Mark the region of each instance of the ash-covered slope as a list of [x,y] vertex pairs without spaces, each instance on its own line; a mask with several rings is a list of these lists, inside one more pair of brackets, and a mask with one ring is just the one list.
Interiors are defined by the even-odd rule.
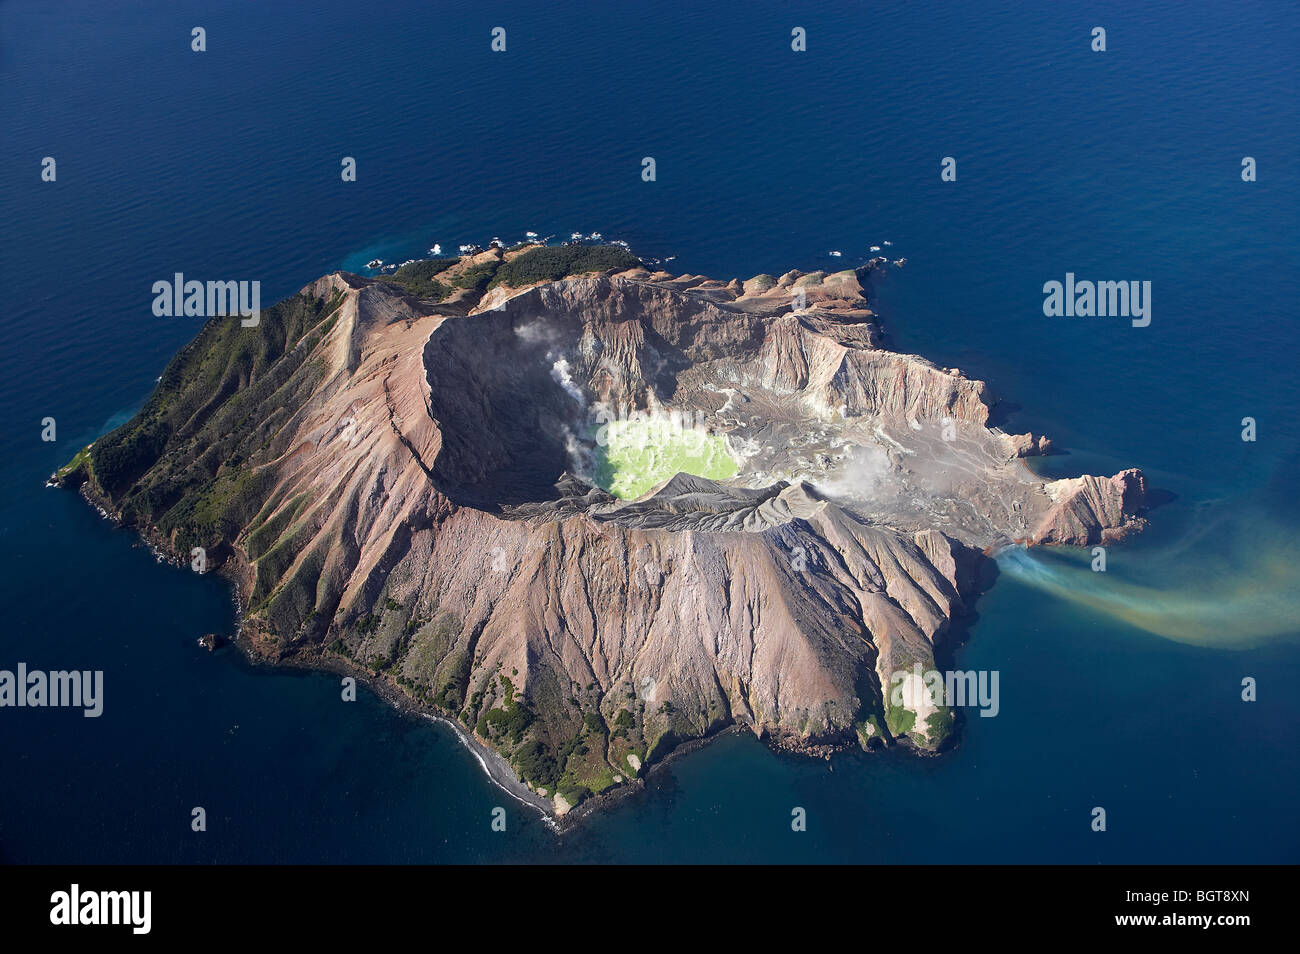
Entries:
[[[678,744],[738,722],[796,750],[907,739],[924,750],[939,747],[952,729],[949,709],[890,698],[895,673],[933,666],[935,642],[973,596],[982,553],[1010,542],[1067,544],[1108,541],[1140,526],[1145,487],[1138,471],[1043,483],[1018,460],[1047,442],[988,429],[987,386],[920,358],[887,351],[859,282],[869,270],[720,282],[626,267],[551,281],[552,251],[495,249],[420,276],[418,287],[334,273],[272,309],[255,329],[217,318],[170,364],[155,395],[135,419],[89,448],[59,476],[179,558],[198,546],[237,583],[245,609],[244,645],[262,657],[359,666],[461,725],[508,758],[516,773],[556,812],[632,779]],[[628,422],[673,430],[672,441],[724,441],[737,475],[723,482],[678,473],[637,500],[621,500],[594,485],[593,475],[612,466],[611,438]]]

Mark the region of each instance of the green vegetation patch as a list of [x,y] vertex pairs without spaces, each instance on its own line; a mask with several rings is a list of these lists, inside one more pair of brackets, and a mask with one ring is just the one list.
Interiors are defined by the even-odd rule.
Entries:
[[619,246],[597,246],[563,245],[536,248],[500,265],[489,287],[502,284],[515,288],[541,282],[556,281],[572,275],[611,269],[625,270],[641,267],[642,263],[636,256]]
[[442,301],[452,293],[453,289],[450,285],[437,280],[435,276],[455,265],[461,260],[457,257],[420,260],[402,266],[390,275],[376,276],[378,280],[399,285],[409,293],[418,298]]
[[916,715],[913,711],[902,706],[886,705],[886,721],[890,734],[894,736],[911,732],[915,725]]
[[[185,474],[195,483],[208,483],[221,463],[220,454],[233,449],[227,435],[248,435],[264,412],[286,403],[287,395],[277,394],[298,368],[307,351],[292,347],[336,309],[342,297],[338,292],[329,302],[299,293],[263,311],[257,329],[244,328],[238,319],[227,316],[211,318],[193,341],[169,362],[154,393],[134,419],[96,442],[90,452],[94,475],[101,489],[113,499],[121,497],[168,450],[178,451],[180,442],[213,452],[201,461],[203,473]],[[176,501],[142,495],[143,517],[167,508]],[[159,483],[182,488],[186,482],[169,473]],[[298,386],[310,383],[300,378]]]
[[246,538],[246,549],[250,559],[257,560],[265,554],[278,542],[285,531],[296,518],[309,501],[309,494],[299,493],[266,520],[249,533]]
[[481,293],[487,290],[501,266],[501,261],[494,259],[489,259],[467,268],[452,280],[455,288],[468,290]]
[[951,733],[954,726],[955,718],[952,710],[946,706],[940,708],[928,716],[926,721],[927,729],[927,738],[936,746],[945,740]]
[[91,461],[89,445],[77,453],[72,460],[57,470],[55,476],[61,480],[67,479],[71,475],[82,472],[83,476],[89,476],[90,461]]

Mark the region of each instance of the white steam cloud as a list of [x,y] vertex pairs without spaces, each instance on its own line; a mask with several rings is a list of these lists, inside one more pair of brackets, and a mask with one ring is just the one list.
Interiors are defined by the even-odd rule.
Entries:
[[881,447],[872,445],[853,445],[848,448],[840,465],[813,485],[821,492],[832,497],[866,499],[876,496],[892,473],[888,454]]
[[[567,360],[562,356],[554,361],[551,368],[551,377],[581,406],[585,408],[586,402],[582,392],[572,378]],[[548,359],[552,356],[548,354]]]

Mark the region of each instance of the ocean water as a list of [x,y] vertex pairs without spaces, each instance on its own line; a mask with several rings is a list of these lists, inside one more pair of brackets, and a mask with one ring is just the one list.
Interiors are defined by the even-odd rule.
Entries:
[[[85,2],[12,2],[0,6],[0,273],[6,293],[0,367],[0,667],[104,669],[105,713],[0,709],[0,861],[480,861],[1243,862],[1300,860],[1300,830],[1290,797],[1300,782],[1300,581],[1297,414],[1300,9],[1289,3],[1017,4],[774,4],[390,4],[364,18],[353,3],[208,5],[181,1],[117,7]],[[1106,574],[1093,574],[1081,553],[1009,553],[954,658],[959,667],[1000,672],[1000,715],[966,720],[954,751],[925,761],[894,752],[817,761],[775,754],[750,737],[729,735],[672,763],[649,787],[561,836],[492,786],[450,729],[393,711],[372,695],[342,705],[336,678],[255,668],[230,649],[209,656],[196,636],[234,626],[224,585],[162,564],[73,495],[43,488],[45,475],[140,406],[169,357],[198,331],[196,320],[153,317],[151,284],[172,275],[261,281],[267,303],[334,269],[525,233],[599,232],[677,270],[726,277],[858,265],[876,244],[909,262],[878,284],[878,308],[896,346],[986,379],[1008,403],[1007,428],[1047,433],[1068,453],[1035,462],[1048,475],[1142,467],[1162,496],[1148,532],[1110,551]],[[1041,285],[1069,271],[1081,278],[1152,281],[1152,323],[1043,317]],[[790,52],[791,27],[807,28],[808,52]],[[208,832],[190,832],[191,807],[207,808]],[[490,29],[507,28],[507,52],[489,52]],[[341,157],[357,159],[358,182],[340,182]],[[489,830],[493,806],[507,807],[508,832]],[[1259,181],[1241,182],[1241,157],[1256,157]],[[957,182],[939,181],[943,156],[957,158]],[[1241,702],[1242,678],[1258,679],[1258,702]],[[1108,831],[1090,831],[1092,807],[1107,808]],[[1088,49],[1093,26],[1107,29],[1107,52]],[[207,52],[189,50],[193,26],[207,29]],[[42,157],[57,159],[57,182],[40,181]],[[807,809],[808,831],[791,832],[792,807]],[[640,180],[642,157],[657,159],[657,182]],[[57,442],[41,442],[42,418],[56,418]],[[1258,440],[1241,441],[1242,418],[1257,419]]]

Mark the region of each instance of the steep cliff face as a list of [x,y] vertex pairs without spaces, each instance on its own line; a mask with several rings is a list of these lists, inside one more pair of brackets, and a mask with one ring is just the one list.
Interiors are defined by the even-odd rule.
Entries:
[[1033,544],[1076,544],[1109,543],[1121,539],[1129,532],[1141,529],[1144,524],[1141,518],[1135,516],[1145,503],[1147,491],[1145,478],[1139,470],[1128,469],[1108,479],[1089,475],[1055,481],[1045,487],[1053,503],[1032,536]]
[[[62,475],[114,515],[185,558],[196,546],[235,580],[245,604],[244,644],[265,657],[345,661],[365,669],[462,725],[507,757],[518,775],[561,810],[637,775],[679,743],[740,722],[794,749],[907,739],[926,750],[943,744],[953,713],[892,698],[897,673],[933,667],[935,643],[971,597],[981,552],[1012,542],[1086,544],[1140,528],[1145,486],[1137,471],[1043,483],[1017,460],[1041,440],[988,430],[989,389],[957,371],[886,350],[855,271],[726,282],[634,269],[459,292],[441,302],[414,298],[400,285],[336,272],[270,310],[256,330],[217,318],[169,366],[156,393],[135,420],[98,442]],[[738,474],[725,482],[671,472],[643,498],[622,501],[594,484],[597,462],[610,460],[610,429],[627,420],[669,422],[682,439],[724,439]],[[464,261],[425,282],[448,288],[470,268]],[[536,264],[516,255],[512,275],[534,275]],[[669,459],[662,446],[645,452],[654,467]]]

